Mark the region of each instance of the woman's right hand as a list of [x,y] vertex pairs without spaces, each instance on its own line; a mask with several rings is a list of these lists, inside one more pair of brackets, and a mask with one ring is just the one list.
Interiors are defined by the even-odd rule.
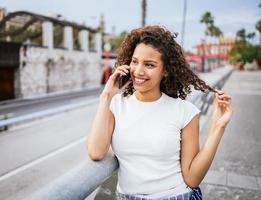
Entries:
[[130,80],[124,84],[125,85],[121,88],[118,88],[118,79],[122,76],[124,76],[130,73],[130,66],[126,65],[121,65],[123,66],[118,66],[115,70],[111,75],[106,83],[101,95],[109,95],[111,98],[121,90],[124,90],[132,81]]

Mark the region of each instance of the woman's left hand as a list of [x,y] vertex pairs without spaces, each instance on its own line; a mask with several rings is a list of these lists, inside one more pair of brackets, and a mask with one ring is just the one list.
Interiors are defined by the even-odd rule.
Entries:
[[216,126],[220,127],[225,128],[231,119],[233,111],[231,102],[231,98],[230,96],[225,94],[223,91],[217,90],[218,93],[215,93],[215,98],[212,111],[212,126]]

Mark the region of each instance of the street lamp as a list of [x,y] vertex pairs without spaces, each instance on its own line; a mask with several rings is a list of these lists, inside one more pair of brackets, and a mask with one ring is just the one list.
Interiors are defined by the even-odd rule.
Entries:
[[187,7],[187,0],[184,0],[183,16],[182,26],[181,35],[181,45],[184,49],[184,44],[185,30],[186,19]]
[[147,4],[146,0],[142,0],[142,25],[141,23],[142,27],[146,25],[146,10]]

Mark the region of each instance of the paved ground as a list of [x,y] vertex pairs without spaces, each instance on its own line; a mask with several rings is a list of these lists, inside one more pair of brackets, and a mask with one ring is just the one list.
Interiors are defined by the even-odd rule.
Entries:
[[[233,119],[228,126],[220,144],[215,158],[210,169],[201,186],[205,200],[261,200],[261,148],[260,144],[261,138],[260,129],[261,131],[261,125],[260,121],[261,113],[261,71],[246,72],[244,71],[234,71],[231,76],[225,84],[222,90],[231,95],[234,109]],[[107,200],[112,199],[112,193],[115,189],[115,184],[117,180],[116,173],[111,178],[104,182],[94,200]],[[202,129],[200,139],[201,144],[205,141],[209,126],[208,121],[205,126],[200,128]],[[212,107],[211,106],[208,115],[210,115]]]
[[68,171],[87,160],[87,155],[86,151],[85,138],[89,129],[94,116],[93,114],[97,109],[97,103],[93,103],[93,104],[66,112],[28,123],[12,127],[6,132],[1,132],[0,137],[0,200],[20,200],[24,199],[33,192],[45,186]]
[[[215,158],[211,166],[211,170],[207,175],[202,185],[202,189],[206,200],[223,199],[248,200],[261,199],[261,145],[260,147],[261,136],[260,132],[261,128],[260,118],[261,114],[261,71],[245,72],[247,71],[235,71],[224,86],[222,90],[231,95],[234,109],[234,113],[233,118],[226,130],[219,147]],[[201,139],[201,143],[207,135],[208,125],[203,129],[203,134]]]

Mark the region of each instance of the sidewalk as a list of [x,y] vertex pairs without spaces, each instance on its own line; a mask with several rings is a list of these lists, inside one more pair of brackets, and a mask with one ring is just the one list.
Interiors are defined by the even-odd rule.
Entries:
[[[261,136],[260,132],[261,128],[260,117],[261,119],[261,71],[234,71],[222,89],[225,92],[232,97],[232,102],[234,110],[233,117],[227,128],[218,148],[215,158],[208,173],[201,186],[205,199],[210,200],[229,200],[233,199],[240,200],[253,200],[261,199],[261,145],[260,147]],[[200,143],[202,144],[206,137],[209,126],[209,122],[207,122],[201,133]]]

